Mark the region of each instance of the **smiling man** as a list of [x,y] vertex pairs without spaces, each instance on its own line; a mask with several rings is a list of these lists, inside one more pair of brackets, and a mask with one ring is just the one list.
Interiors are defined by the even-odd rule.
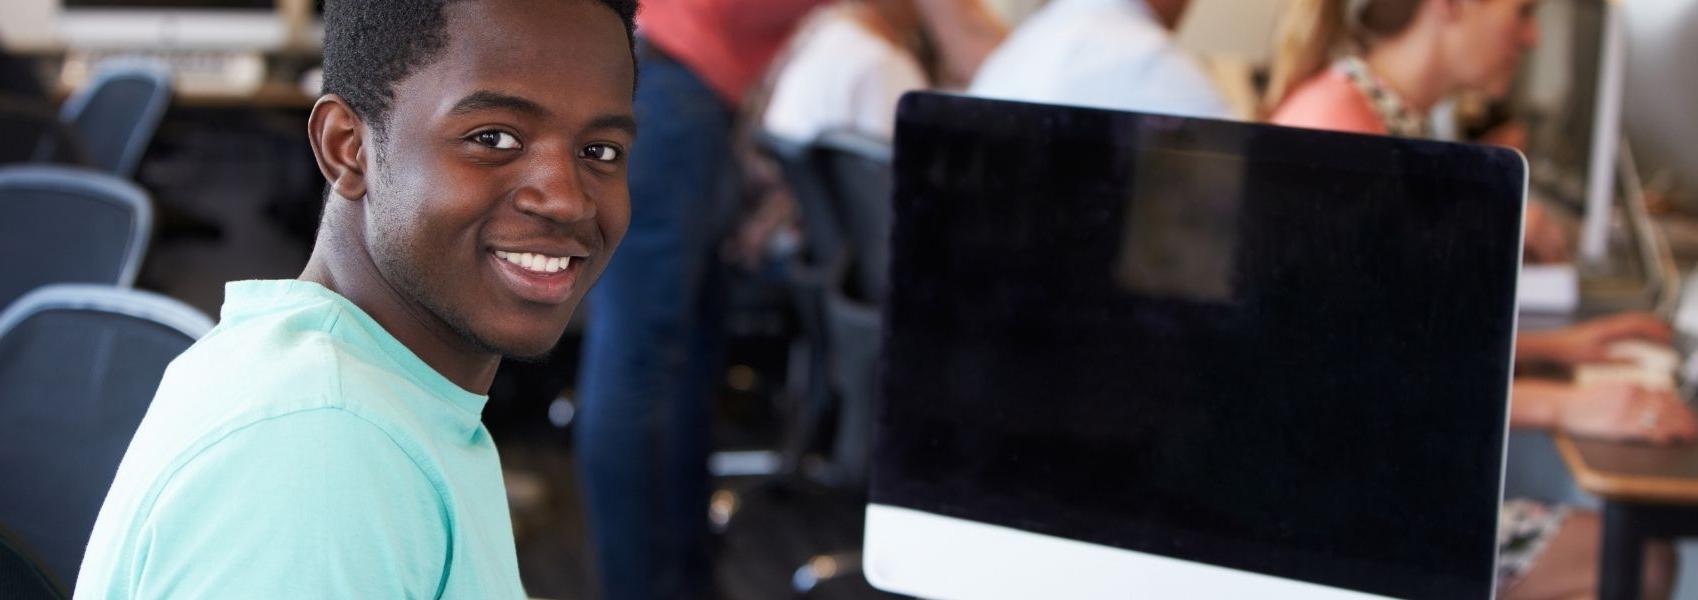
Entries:
[[325,91],[310,117],[309,136],[329,191],[313,256],[299,280],[230,283],[220,325],[172,364],[119,470],[97,521],[75,592],[79,598],[343,598],[523,598],[499,461],[480,414],[501,356],[535,356],[549,352],[623,236],[630,218],[624,163],[633,136],[633,0],[331,1],[326,10]]

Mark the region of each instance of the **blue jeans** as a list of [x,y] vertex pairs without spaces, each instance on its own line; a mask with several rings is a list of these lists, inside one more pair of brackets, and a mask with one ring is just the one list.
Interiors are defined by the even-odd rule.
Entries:
[[580,409],[575,435],[591,536],[604,595],[610,600],[636,600],[711,597],[707,520],[710,393],[722,358],[722,312],[717,253],[722,219],[735,180],[731,136],[732,112],[692,71],[639,41],[640,84],[634,102],[640,131],[630,155],[629,174],[632,220],[626,237],[588,299],[588,318],[578,390]]

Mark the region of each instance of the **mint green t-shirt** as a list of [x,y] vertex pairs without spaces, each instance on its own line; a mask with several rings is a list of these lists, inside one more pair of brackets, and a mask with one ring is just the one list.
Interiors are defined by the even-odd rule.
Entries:
[[427,365],[354,304],[318,284],[300,281],[248,281],[228,284],[220,324],[170,364],[153,401],[122,462],[100,512],[77,580],[76,598],[523,598],[498,453],[480,418],[487,397],[463,390]]

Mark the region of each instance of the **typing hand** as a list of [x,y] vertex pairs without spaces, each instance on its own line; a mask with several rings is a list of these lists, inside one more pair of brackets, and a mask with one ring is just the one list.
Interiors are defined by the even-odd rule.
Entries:
[[1615,342],[1638,339],[1667,344],[1673,338],[1670,327],[1652,314],[1636,312],[1615,315],[1591,320],[1557,331],[1532,335],[1549,336],[1547,340],[1551,356],[1556,362],[1569,366],[1591,363],[1618,362],[1620,358],[1611,356],[1610,348]]
[[1650,390],[1638,385],[1612,382],[1595,386],[1577,388],[1561,403],[1557,424],[1564,431],[1579,437],[1624,441],[1643,441],[1655,444],[1668,444],[1698,440],[1698,417],[1670,390]]

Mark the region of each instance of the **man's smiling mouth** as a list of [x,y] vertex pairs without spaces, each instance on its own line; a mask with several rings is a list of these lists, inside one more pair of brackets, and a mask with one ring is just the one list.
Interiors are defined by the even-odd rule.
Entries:
[[533,273],[546,274],[557,273],[569,269],[575,261],[582,261],[583,257],[563,256],[558,257],[532,253],[508,252],[498,250],[493,253],[499,258]]

